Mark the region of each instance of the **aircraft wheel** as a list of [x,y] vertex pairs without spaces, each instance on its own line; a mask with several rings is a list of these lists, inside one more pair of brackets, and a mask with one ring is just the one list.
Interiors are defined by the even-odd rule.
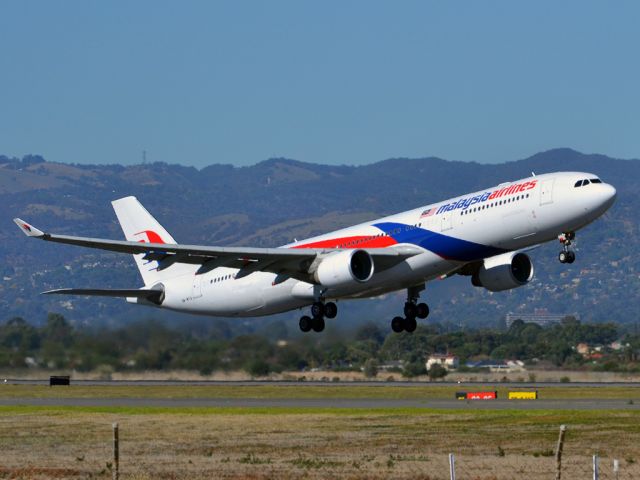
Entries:
[[392,329],[395,333],[399,333],[403,331],[405,326],[404,324],[404,320],[403,318],[398,316],[399,317],[394,317],[391,323],[391,327]]
[[312,329],[316,332],[321,332],[324,330],[325,326],[325,322],[323,318],[321,317],[314,317],[312,321]]
[[572,251],[568,251],[567,254],[566,263],[568,263],[570,264],[574,262],[576,257],[574,252]]
[[324,313],[327,318],[332,319],[336,317],[338,309],[336,304],[333,302],[329,302],[324,305]]
[[301,331],[306,333],[310,331],[312,327],[312,319],[308,316],[305,315],[300,318],[299,325]]
[[405,317],[410,318],[415,318],[417,314],[417,309],[416,304],[415,304],[411,302],[406,302],[404,308],[404,313]]
[[415,318],[406,318],[404,321],[404,328],[407,332],[411,333],[415,331],[417,327],[417,322]]
[[429,313],[429,308],[427,304],[425,303],[419,303],[416,307],[416,316],[421,319],[424,319],[428,317]]
[[325,307],[323,303],[321,302],[314,302],[311,307],[311,313],[314,318],[317,317],[322,317],[325,313]]
[[558,259],[560,263],[567,263],[568,254],[569,253],[565,251],[561,251],[558,256]]

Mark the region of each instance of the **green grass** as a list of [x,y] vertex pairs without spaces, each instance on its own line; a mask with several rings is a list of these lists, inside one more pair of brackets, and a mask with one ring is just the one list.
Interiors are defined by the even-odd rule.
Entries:
[[[465,418],[463,428],[474,428],[479,425],[491,422],[498,425],[504,421],[511,425],[538,423],[559,425],[562,421],[584,424],[608,423],[607,419],[617,417],[634,418],[640,432],[640,410],[566,410],[562,409],[532,410],[509,409],[497,410],[468,410],[425,408],[347,408],[285,407],[276,406],[272,407],[140,407],[116,406],[112,407],[76,406],[46,406],[17,405],[13,406],[0,406],[0,416],[15,415],[42,415],[73,416],[85,414],[154,415],[187,416],[213,415],[224,416],[242,416],[321,415],[336,417],[351,417],[364,420],[374,417],[400,418],[407,417],[426,417],[436,415],[458,422],[460,418]],[[385,429],[386,423],[367,425],[371,429]]]
[[[455,386],[429,385],[405,386],[382,385],[378,386],[353,386],[349,385],[331,386],[317,386],[293,384],[247,386],[229,385],[181,386],[171,385],[167,386],[127,385],[51,387],[39,385],[0,385],[0,398],[186,398],[214,398],[297,399],[317,398],[372,399],[404,399],[409,400],[452,399],[457,391],[497,390],[500,398],[506,398],[509,390],[530,390],[526,388],[507,388],[497,385],[471,386],[459,385]],[[554,386],[538,388],[539,398],[557,400],[568,399],[615,399],[640,401],[640,387],[631,386],[599,387],[594,388],[584,387]]]

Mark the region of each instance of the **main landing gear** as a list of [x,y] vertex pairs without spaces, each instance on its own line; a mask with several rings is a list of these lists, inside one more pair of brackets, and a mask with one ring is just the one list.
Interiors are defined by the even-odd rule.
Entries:
[[325,317],[331,319],[335,318],[337,314],[337,305],[333,302],[315,301],[311,307],[311,317],[306,315],[301,317],[299,323],[300,330],[305,333],[311,330],[318,332],[322,332],[325,327]]
[[428,317],[429,313],[429,306],[425,303],[417,303],[419,296],[419,292],[424,289],[424,285],[421,286],[409,288],[407,292],[407,301],[404,306],[404,317],[398,316],[392,319],[391,326],[392,330],[397,333],[404,331],[406,331],[410,333],[415,331],[417,327],[417,322],[416,318],[424,319]]
[[574,251],[570,249],[573,240],[575,240],[575,232],[567,232],[559,235],[558,239],[563,246],[563,250],[559,253],[558,258],[561,264],[568,263],[570,264],[574,262],[576,257]]

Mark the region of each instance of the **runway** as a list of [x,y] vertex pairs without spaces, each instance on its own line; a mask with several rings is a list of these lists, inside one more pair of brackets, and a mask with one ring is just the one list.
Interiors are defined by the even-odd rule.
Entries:
[[[640,382],[571,382],[567,383],[549,382],[451,382],[444,381],[432,382],[404,381],[345,381],[341,382],[325,381],[294,381],[272,380],[242,380],[238,381],[222,380],[200,380],[196,381],[188,380],[80,380],[72,379],[71,384],[79,386],[269,386],[288,387],[309,386],[354,387],[360,386],[369,387],[436,387],[440,386],[459,387],[463,390],[468,387],[487,386],[510,388],[529,388],[533,389],[547,387],[581,388],[632,387],[640,388]],[[49,385],[49,379],[15,379],[7,378],[0,381],[10,385]]]
[[[0,382],[0,406],[39,406],[43,407],[162,408],[182,409],[197,408],[241,408],[324,409],[409,409],[502,410],[506,409],[529,410],[640,410],[640,383],[550,383],[424,382],[408,381],[394,382],[372,381],[361,382],[285,381],[181,381],[175,380],[121,381],[71,380],[71,387],[59,386],[42,390],[42,386],[48,385],[49,379],[34,380],[8,379]],[[499,390],[503,393],[497,400],[457,400],[454,396],[455,391]],[[534,400],[506,400],[506,389],[540,391],[541,398]],[[556,388],[586,389],[576,398],[545,398],[545,392]],[[3,395],[2,385],[34,386],[40,392],[32,396],[30,387],[16,395]],[[610,396],[604,391],[599,397],[598,390],[607,387],[621,387],[629,390],[624,398]],[[428,392],[429,388],[448,387],[451,396],[434,398]],[[372,387],[368,394],[361,390],[355,396],[350,388]],[[259,387],[275,387],[282,392],[273,396],[273,389],[267,389],[268,394],[264,394],[265,389]],[[392,387],[398,389],[387,394],[383,390]],[[168,387],[167,394],[162,394],[163,389],[157,387]],[[340,393],[344,389],[344,399]],[[301,394],[295,392],[300,388]]]
[[133,408],[174,408],[178,409],[201,408],[243,408],[322,409],[410,409],[503,410],[508,409],[529,410],[640,410],[640,401],[631,403],[627,400],[609,399],[534,400],[473,400],[439,399],[419,400],[397,399],[353,399],[327,398],[281,399],[241,398],[73,398],[59,397],[55,398],[0,398],[0,406],[80,407]]

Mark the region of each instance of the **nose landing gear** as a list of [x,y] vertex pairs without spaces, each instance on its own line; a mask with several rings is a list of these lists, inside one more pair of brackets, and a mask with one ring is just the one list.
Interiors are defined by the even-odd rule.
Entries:
[[306,315],[301,317],[299,323],[300,330],[305,333],[311,330],[318,332],[322,332],[325,327],[325,317],[331,319],[335,318],[337,315],[337,305],[333,302],[329,302],[317,301],[312,304],[311,309],[312,318]]
[[558,239],[563,246],[563,250],[559,253],[558,258],[561,264],[568,263],[570,264],[574,262],[576,257],[574,251],[570,248],[574,239],[575,241],[575,232],[567,232],[559,235]]
[[425,303],[417,303],[419,296],[419,292],[424,289],[424,285],[410,288],[407,291],[407,301],[404,306],[404,318],[399,316],[393,318],[391,325],[392,330],[397,333],[404,331],[411,333],[415,331],[417,327],[417,322],[416,318],[425,319],[429,314],[429,306]]

